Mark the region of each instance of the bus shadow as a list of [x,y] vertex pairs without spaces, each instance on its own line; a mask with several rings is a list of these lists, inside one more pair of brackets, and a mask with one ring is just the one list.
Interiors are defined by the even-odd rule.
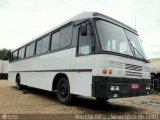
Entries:
[[[56,101],[57,100],[56,93],[57,92],[51,92],[39,89],[30,87],[23,90],[19,90],[24,94],[32,94],[36,96],[42,97],[43,99],[43,97],[49,99],[47,100],[52,100]],[[17,90],[16,86],[12,86],[13,89]]]
[[[116,103],[116,104],[110,101],[106,101],[105,103],[101,103],[97,102],[94,98],[88,98],[80,96],[76,96],[75,98],[74,96],[72,103],[67,107],[76,107],[83,110],[84,111],[86,112],[84,113],[106,113],[106,112],[118,114],[117,113],[125,114],[126,113],[140,113],[144,110],[141,108],[137,108],[132,106],[121,104]],[[56,104],[62,104],[60,103],[59,103],[57,99],[56,92],[50,92],[43,90],[33,88],[29,88],[26,90],[26,94],[33,94],[35,95],[44,98],[42,97],[48,98],[46,99],[53,101],[58,103]],[[16,87],[13,87],[13,89],[16,89]]]
[[122,104],[120,104],[116,103],[116,104],[110,101],[106,101],[105,103],[100,103],[95,100],[96,99],[90,98],[86,98],[79,96],[73,101],[72,105],[75,106],[83,108],[91,109],[95,111],[97,111],[101,113],[111,112],[112,113],[124,113],[128,112],[126,113],[130,112],[128,113],[135,112],[139,112],[141,111],[142,113],[142,109],[137,108],[135,107],[129,106]]

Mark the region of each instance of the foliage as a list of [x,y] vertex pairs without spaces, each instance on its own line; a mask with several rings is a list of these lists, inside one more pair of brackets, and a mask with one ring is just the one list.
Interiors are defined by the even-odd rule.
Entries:
[[5,49],[0,49],[0,59],[3,60],[9,60],[9,55],[10,57],[11,50]]

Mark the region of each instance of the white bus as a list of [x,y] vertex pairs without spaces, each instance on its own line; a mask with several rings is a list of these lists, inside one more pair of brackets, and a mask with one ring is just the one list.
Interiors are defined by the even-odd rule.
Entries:
[[63,24],[38,37],[16,49],[12,50],[10,59],[9,70],[9,79],[16,83],[17,89],[22,89],[26,86],[32,87],[49,91],[57,91],[57,97],[60,102],[65,104],[69,104],[74,94],[75,95],[79,95],[91,97],[95,97],[97,100],[104,101],[111,98],[129,97],[142,95],[146,95],[150,93],[150,70],[148,66],[145,54],[143,50],[139,41],[137,31],[130,27],[114,19],[99,13],[93,12],[85,12],[72,18]]

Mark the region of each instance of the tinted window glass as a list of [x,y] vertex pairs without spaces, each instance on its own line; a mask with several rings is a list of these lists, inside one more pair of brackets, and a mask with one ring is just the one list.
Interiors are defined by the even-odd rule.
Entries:
[[30,44],[29,56],[33,56],[34,55],[35,47],[35,42]]
[[49,41],[50,43],[49,38],[49,36],[45,37],[41,40],[43,41],[42,44],[42,51],[41,52],[43,53],[48,51],[49,47]]
[[80,31],[79,34],[79,41],[78,54],[80,55],[84,55],[92,53],[91,52],[92,41],[91,36],[89,25],[87,25],[87,36],[81,36]]
[[13,60],[17,60],[17,57],[18,51],[15,51],[13,54]]
[[22,52],[21,48],[18,53],[18,59],[21,59],[21,50]]
[[41,52],[42,44],[42,40],[38,40],[40,41],[37,41],[36,52],[36,54],[40,54]]
[[59,49],[59,44],[60,36],[60,32],[57,32],[53,34],[52,35],[51,48],[51,50],[54,50]]
[[24,58],[25,48],[26,47],[24,47],[20,49],[19,52],[18,59],[23,59]]
[[72,43],[72,45],[76,46],[77,44],[78,37],[78,33],[80,25],[79,25],[73,28],[73,30]]
[[[146,60],[147,58],[143,50],[143,48],[141,43],[139,39],[139,36],[127,30],[125,30],[128,39],[130,40],[134,48],[136,48],[138,51],[135,50],[135,55],[138,57],[139,57],[143,59],[142,56],[143,56]],[[140,54],[138,52],[140,52]],[[142,54],[140,55],[140,54]],[[141,56],[142,55],[142,56]]]
[[120,53],[129,55],[133,55],[130,48],[128,41],[126,37],[126,35],[123,28],[114,24],[104,21],[100,20],[97,20],[96,23],[98,34],[100,41],[100,45],[101,43],[102,50],[106,51],[110,51]]
[[29,57],[34,55],[35,46],[35,42],[32,43],[26,47],[26,57]]
[[26,57],[29,57],[29,50],[30,48],[29,44],[26,48]]
[[25,52],[25,47],[23,47],[21,51],[21,58],[24,58]]
[[61,35],[60,44],[60,48],[63,48],[69,46],[71,44],[72,34],[72,26],[71,25],[67,27],[66,27],[61,30]]

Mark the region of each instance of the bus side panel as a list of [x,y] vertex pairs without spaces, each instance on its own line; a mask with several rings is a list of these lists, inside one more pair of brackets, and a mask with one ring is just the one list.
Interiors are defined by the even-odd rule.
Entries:
[[72,59],[71,65],[73,69],[78,70],[80,71],[78,71],[73,73],[72,75],[72,79],[70,79],[71,81],[70,85],[71,89],[71,93],[85,96],[91,96],[92,86],[92,71],[94,67],[93,61],[94,63],[93,56],[93,55],[77,56],[75,50],[76,52],[76,48],[75,47],[72,51],[71,58],[72,56],[71,60]]
[[[19,73],[21,78],[21,84],[26,85],[32,87],[38,88],[51,91],[52,89],[52,85],[54,77],[59,73],[63,73],[67,75],[69,80],[70,86],[70,92],[73,94],[88,96],[91,96],[92,73],[91,69],[92,71],[93,64],[92,55],[84,56],[80,57],[76,57],[76,48],[73,48],[65,50],[56,52],[36,57],[26,59],[11,63],[10,62],[10,66],[9,70],[11,71],[8,78],[15,81],[17,73]],[[89,69],[91,71],[85,71]]]
[[[70,92],[73,94],[81,95],[86,96],[91,96],[91,90],[92,76],[91,72],[62,72],[60,73],[66,74],[69,80],[70,86]],[[57,74],[59,73],[57,72],[30,72],[26,73],[21,73],[22,83],[23,84],[25,85],[25,81],[29,81],[27,83],[28,86],[32,87],[46,90],[51,91],[52,91],[52,87],[53,77]]]
[[21,75],[22,84],[32,87],[46,90],[51,91],[52,89],[53,73],[51,72],[22,72]]
[[8,80],[14,83],[15,83],[16,78],[16,74],[18,73],[13,72],[9,72],[8,76]]
[[73,94],[81,95],[86,96],[90,96],[91,98],[91,91],[92,77],[92,73],[90,72],[76,72],[72,73],[69,73],[70,78],[69,76],[70,83],[70,92]]

